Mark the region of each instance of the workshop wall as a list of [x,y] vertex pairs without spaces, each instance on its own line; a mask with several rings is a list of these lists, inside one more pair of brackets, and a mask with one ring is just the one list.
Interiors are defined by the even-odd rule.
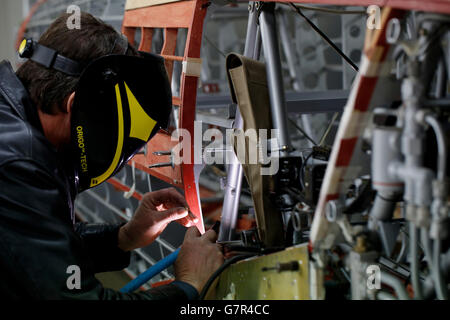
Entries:
[[14,67],[17,60],[17,55],[14,46],[17,34],[17,31],[24,17],[24,13],[29,10],[24,10],[24,4],[26,5],[28,3],[21,0],[1,0],[0,3],[0,61],[5,59],[11,61]]

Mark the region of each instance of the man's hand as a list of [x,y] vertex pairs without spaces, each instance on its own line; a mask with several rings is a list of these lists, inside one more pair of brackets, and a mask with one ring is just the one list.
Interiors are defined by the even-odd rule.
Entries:
[[128,251],[147,246],[155,240],[164,230],[171,221],[176,221],[184,226],[189,227],[193,226],[199,220],[189,213],[187,204],[183,196],[174,188],[168,188],[145,194],[138,208],[130,221],[120,228],[119,233],[119,248],[125,251]]
[[215,231],[209,230],[201,236],[200,233],[196,227],[190,227],[187,231],[177,259],[174,266],[175,270],[175,276],[176,280],[188,283],[197,289],[199,294],[212,274],[220,267],[224,260],[223,255],[218,244],[214,243],[217,239],[217,235]]

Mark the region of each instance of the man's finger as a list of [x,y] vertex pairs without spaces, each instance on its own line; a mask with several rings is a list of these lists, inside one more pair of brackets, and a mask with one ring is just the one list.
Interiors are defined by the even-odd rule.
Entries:
[[192,221],[192,219],[188,217],[184,217],[184,218],[177,220],[176,222],[185,227],[188,228],[196,225],[196,222]]
[[202,239],[206,239],[204,240],[211,242],[216,242],[218,235],[214,230],[211,229],[207,231],[202,235]]
[[171,188],[162,189],[145,194],[143,200],[152,203],[155,207],[163,205],[167,208],[182,207],[188,207],[185,199],[175,188],[171,187]]
[[188,212],[188,218],[195,224],[199,221],[198,217],[196,217],[189,209]]
[[176,221],[180,224],[186,227],[189,227],[194,226],[198,223],[199,219],[190,211],[188,209],[188,216],[187,216],[184,218]]
[[184,218],[188,215],[188,211],[183,207],[179,207],[175,208],[172,208],[165,211],[163,211],[159,212],[159,220],[169,222],[177,220]]
[[163,203],[166,207],[170,207],[175,206],[179,207],[184,206],[182,207],[187,207],[187,204],[185,198],[176,189],[172,187],[173,188],[168,188],[161,190],[160,191],[155,199],[157,201],[160,203]]

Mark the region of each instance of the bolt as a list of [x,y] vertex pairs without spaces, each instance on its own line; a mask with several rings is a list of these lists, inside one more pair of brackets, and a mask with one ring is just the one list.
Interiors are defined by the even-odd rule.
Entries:
[[353,249],[354,251],[358,253],[362,253],[367,251],[366,240],[364,236],[358,236],[356,239],[356,244]]

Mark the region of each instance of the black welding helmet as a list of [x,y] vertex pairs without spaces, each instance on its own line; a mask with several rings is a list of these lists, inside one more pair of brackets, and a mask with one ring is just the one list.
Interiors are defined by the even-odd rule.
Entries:
[[[147,53],[140,53],[140,56],[117,55],[106,55],[95,60],[85,67],[80,68],[75,61],[66,58],[53,51],[34,42],[31,53],[21,54],[21,52],[28,51],[27,44],[21,46],[20,54],[24,57],[66,73],[74,75],[80,71],[80,77],[76,88],[71,117],[71,147],[76,179],[79,192],[96,186],[108,179],[120,170],[134,154],[140,150],[159,130],[167,128],[172,106],[172,99],[170,86],[162,57]],[[45,63],[40,56],[46,57],[41,51],[49,51],[53,55],[52,62]],[[35,57],[32,51],[40,53]]]

